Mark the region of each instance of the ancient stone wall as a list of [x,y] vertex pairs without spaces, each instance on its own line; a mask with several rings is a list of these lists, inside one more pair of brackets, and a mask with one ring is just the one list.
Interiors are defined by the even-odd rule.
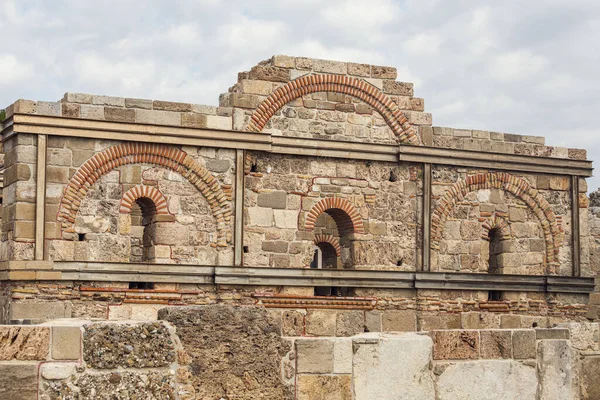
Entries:
[[[247,215],[245,221],[245,244],[248,248],[244,258],[246,265],[285,267],[308,267],[313,259],[314,246],[329,237],[339,244],[343,268],[415,270],[417,263],[417,239],[421,234],[422,184],[418,177],[422,172],[418,165],[336,160],[312,157],[290,157],[261,154],[251,154],[248,159],[249,169],[245,181]],[[329,215],[326,210],[337,209],[353,221],[347,232],[343,231],[343,216]],[[345,204],[324,204],[324,200],[330,198]]]

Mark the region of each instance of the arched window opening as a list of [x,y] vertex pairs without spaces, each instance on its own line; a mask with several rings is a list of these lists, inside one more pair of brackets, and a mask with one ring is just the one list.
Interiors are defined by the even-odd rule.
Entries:
[[[325,242],[316,243],[314,250],[314,256],[311,264],[311,268],[326,269],[337,269],[339,257],[335,248],[332,244]],[[314,292],[316,296],[342,296],[340,288],[334,287],[315,287]]]
[[[488,273],[493,274],[502,274],[501,256],[502,252],[501,232],[499,228],[489,229],[488,235],[489,247],[489,262]],[[498,301],[502,300],[502,291],[490,290],[488,293],[488,300],[493,301]]]
[[152,262],[154,259],[154,248],[153,250],[156,225],[155,227],[156,206],[150,198],[141,197],[135,201],[131,208],[131,255],[130,260],[133,262]]

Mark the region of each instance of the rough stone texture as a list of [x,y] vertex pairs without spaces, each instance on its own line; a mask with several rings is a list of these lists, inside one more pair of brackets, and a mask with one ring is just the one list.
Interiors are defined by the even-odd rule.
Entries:
[[512,332],[513,354],[514,359],[532,359],[536,357],[536,339],[535,332],[531,330],[517,330]]
[[600,399],[600,356],[588,356],[583,358],[581,368],[581,397],[587,399]]
[[356,400],[431,399],[435,398],[433,375],[429,368],[432,350],[432,342],[430,338],[424,335],[410,334],[395,335],[370,333],[357,336],[353,338],[354,354],[353,361],[354,391]]
[[159,322],[131,324],[109,324],[95,323],[84,326],[83,343],[84,359],[88,365],[98,369],[115,368],[119,366],[127,368],[142,368],[166,366],[175,360],[175,348],[172,336],[166,324]]
[[537,350],[539,383],[539,400],[562,399],[571,399],[572,395],[572,360],[571,349],[567,340],[553,339],[539,341]]
[[179,337],[186,351],[192,358],[190,366],[192,374],[192,383],[196,389],[198,398],[217,399],[223,398],[250,399],[260,398],[276,400],[293,399],[292,390],[282,382],[282,360],[292,349],[291,342],[280,337],[280,314],[271,313],[267,310],[249,307],[234,307],[215,305],[207,307],[188,307],[163,309],[159,313],[159,318],[166,320],[175,325]]
[[388,311],[383,313],[382,318],[382,328],[383,332],[409,332],[416,331],[416,313],[412,310],[403,310],[399,311]]
[[512,358],[512,331],[493,330],[495,331],[480,331],[481,358],[487,359],[500,358],[505,359]]
[[536,400],[537,384],[536,368],[514,361],[492,360],[472,361],[453,364],[448,365],[437,381],[437,395],[439,400],[471,399],[476,400]]
[[351,375],[324,376],[306,375],[300,375],[298,378],[297,400],[352,400],[352,382]]
[[300,339],[296,340],[297,366],[297,373],[316,373],[323,374],[332,373],[334,368],[334,341],[325,339]]
[[176,394],[174,377],[169,372],[157,372],[145,371],[143,372],[114,372],[98,374],[86,373],[79,375],[72,375],[69,379],[62,381],[49,381],[44,384],[44,392],[52,399],[86,399],[109,400],[117,399],[158,400],[176,400]]
[[457,360],[468,359],[474,359],[479,358],[479,331],[467,331],[461,330],[459,331],[435,331],[430,333],[434,343],[434,347],[433,358],[436,360],[442,360],[453,359]]
[[81,328],[77,326],[72,327],[70,326],[66,327],[62,326],[52,327],[52,346],[51,348],[52,358],[56,360],[74,360],[79,359],[81,352]]
[[50,338],[50,329],[47,327],[34,326],[30,327],[24,326],[0,326],[0,361],[21,360],[46,360],[49,354]]
[[36,398],[38,389],[37,378],[38,376],[37,363],[26,363],[18,362],[20,363],[0,364],[0,398],[8,400],[30,400]]

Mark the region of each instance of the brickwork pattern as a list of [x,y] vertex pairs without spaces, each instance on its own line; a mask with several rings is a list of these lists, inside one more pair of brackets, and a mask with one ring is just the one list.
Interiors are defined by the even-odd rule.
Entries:
[[315,204],[309,212],[305,224],[305,230],[312,231],[315,227],[316,221],[321,213],[325,212],[331,216],[335,221],[340,235],[352,233],[364,234],[364,228],[362,218],[357,210],[348,200],[341,198],[333,198],[329,197],[322,200]]
[[217,246],[226,247],[231,240],[231,234],[228,222],[232,219],[232,212],[227,196],[211,173],[183,151],[175,147],[153,144],[125,143],[111,147],[104,151],[96,154],[85,162],[72,177],[61,200],[60,208],[58,216],[63,232],[73,233],[75,220],[79,208],[88,191],[100,177],[120,166],[129,164],[142,163],[152,164],[164,167],[180,174],[194,185],[201,192],[208,202],[214,217],[217,222]]
[[533,212],[538,219],[543,230],[546,244],[546,262],[555,263],[558,259],[558,255],[561,244],[560,237],[562,230],[557,221],[555,214],[550,205],[540,194],[537,190],[533,188],[524,180],[508,173],[493,172],[495,173],[483,173],[469,176],[464,180],[459,181],[449,190],[442,197],[432,215],[432,248],[439,250],[439,243],[442,238],[443,231],[446,220],[458,202],[465,198],[468,193],[482,189],[501,189],[513,194],[524,202]]
[[156,208],[156,215],[164,215],[169,214],[167,204],[167,200],[163,194],[157,189],[153,187],[144,185],[137,185],[126,192],[121,200],[120,213],[127,214],[131,212],[133,204],[135,201],[141,198],[147,198],[153,201]]
[[315,237],[314,241],[315,245],[317,245],[321,243],[327,243],[331,244],[334,248],[336,252],[336,254],[339,258],[341,255],[341,246],[338,239],[332,235],[320,234],[316,234]]
[[383,93],[370,84],[355,78],[345,76],[328,74],[329,75],[313,75],[301,77],[277,89],[260,104],[252,116],[248,127],[248,131],[260,132],[265,126],[273,115],[286,104],[309,93],[322,92],[331,92],[347,94],[363,101],[378,111],[398,138],[401,143],[419,145],[419,140],[415,130],[406,117],[394,102]]

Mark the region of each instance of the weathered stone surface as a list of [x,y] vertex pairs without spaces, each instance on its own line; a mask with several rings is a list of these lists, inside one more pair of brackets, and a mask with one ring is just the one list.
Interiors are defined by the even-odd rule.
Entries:
[[581,366],[581,397],[585,399],[600,399],[600,356],[588,356],[583,358]]
[[353,338],[354,353],[353,366],[355,400],[362,400],[431,399],[435,398],[433,375],[429,368],[432,349],[432,342],[429,337],[412,333],[398,335],[369,333],[363,334]]
[[160,321],[151,323],[127,324],[113,323],[115,324],[95,323],[84,326],[83,343],[84,359],[88,365],[98,369],[114,368],[118,366],[142,368],[166,366],[175,360],[175,349],[173,339],[166,325]]
[[336,312],[325,310],[311,310],[307,313],[306,322],[306,331],[308,335],[319,336],[335,336],[336,330]]
[[304,332],[304,320],[305,314],[298,311],[291,310],[287,310],[282,313],[282,336],[302,336]]
[[537,384],[536,369],[518,362],[506,360],[484,360],[464,362],[448,365],[437,381],[437,395],[439,400],[471,399],[476,400],[505,400],[509,399],[520,400],[532,400],[536,399]]
[[287,192],[279,190],[276,191],[261,193],[258,196],[258,207],[266,207],[276,209],[285,209],[287,205]]
[[72,360],[79,359],[81,352],[81,328],[77,326],[56,326],[52,328],[52,358],[56,360]]
[[352,338],[337,338],[334,343],[334,363],[333,372],[336,374],[351,374],[352,372],[353,349]]
[[76,363],[65,363],[62,362],[58,363],[50,363],[42,364],[41,369],[41,375],[44,379],[51,380],[59,380],[66,379],[72,375],[75,374],[77,365]]
[[300,375],[298,378],[298,387],[297,400],[352,400],[352,386],[351,375],[324,376],[312,375]]
[[48,381],[43,391],[52,399],[73,399],[77,398],[92,399],[133,399],[172,400],[176,399],[174,377],[168,372],[149,372],[114,372],[98,374],[86,373],[79,375],[72,375],[69,379],[62,381]]
[[176,327],[178,335],[185,349],[192,359],[190,366],[192,374],[192,381],[197,393],[197,398],[215,399],[235,397],[246,400],[259,398],[277,400],[293,398],[292,391],[282,380],[282,366],[281,361],[292,349],[290,341],[281,338],[280,330],[281,322],[279,317],[265,309],[247,307],[213,306],[205,306],[162,309],[159,313],[159,318],[169,321]]
[[38,374],[37,363],[14,362],[9,364],[0,364],[0,398],[8,400],[27,400],[36,399],[38,387],[37,380]]
[[336,331],[336,336],[341,337],[349,336],[353,336],[358,334],[364,332],[364,315],[362,311],[349,311],[345,312],[340,312],[337,314]]
[[297,366],[297,373],[313,373],[328,374],[333,372],[334,364],[334,341],[329,339],[298,339],[296,342]]
[[37,326],[0,326],[0,361],[21,360],[25,361],[34,360],[46,360],[49,354],[50,336],[50,328]]
[[513,357],[516,359],[532,359],[536,357],[536,336],[535,331],[531,330],[516,330],[512,332],[513,352]]
[[553,339],[539,341],[537,351],[539,383],[539,400],[562,399],[570,399],[572,395],[572,363],[571,349],[567,340]]
[[480,331],[481,358],[488,359],[501,358],[505,359],[512,358],[512,332],[508,330],[493,330],[487,331]]
[[536,340],[555,339],[569,339],[570,335],[569,330],[564,328],[551,328],[547,329],[535,329],[536,335]]
[[416,314],[414,310],[400,310],[398,311],[385,311],[382,316],[382,326],[383,332],[409,332],[416,331]]
[[434,343],[434,359],[439,360],[454,359],[458,360],[463,359],[475,359],[479,357],[479,331],[474,331],[459,330],[455,331],[438,331],[430,332]]

